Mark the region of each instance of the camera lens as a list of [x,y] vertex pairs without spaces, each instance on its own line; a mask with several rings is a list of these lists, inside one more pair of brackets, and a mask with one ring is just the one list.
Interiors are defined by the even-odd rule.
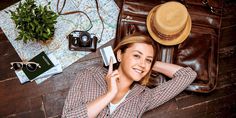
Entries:
[[79,43],[79,46],[84,47],[90,47],[91,45],[91,40],[89,34],[85,33],[81,34],[81,35]]
[[84,35],[84,36],[81,37],[81,38],[83,42],[87,42],[88,41],[88,37]]

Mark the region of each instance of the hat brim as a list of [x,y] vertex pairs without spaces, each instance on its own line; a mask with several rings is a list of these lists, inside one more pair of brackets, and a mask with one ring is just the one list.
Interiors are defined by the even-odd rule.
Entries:
[[183,30],[181,34],[176,38],[171,40],[160,39],[154,32],[151,27],[154,24],[151,24],[151,18],[153,17],[153,13],[156,8],[160,6],[157,6],[153,8],[149,13],[147,17],[146,23],[148,31],[152,38],[159,43],[163,45],[171,46],[172,45],[176,45],[181,43],[187,38],[190,33],[192,24],[190,15],[188,15],[188,17],[187,21],[186,26]]

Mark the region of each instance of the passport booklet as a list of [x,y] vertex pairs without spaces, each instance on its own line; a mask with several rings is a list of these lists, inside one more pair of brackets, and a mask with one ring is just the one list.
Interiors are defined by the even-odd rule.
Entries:
[[32,81],[37,77],[50,69],[54,67],[54,65],[50,59],[49,58],[44,51],[40,53],[34,57],[30,60],[28,61],[31,62],[35,62],[39,64],[40,65],[40,69],[39,67],[34,71],[30,71],[25,67],[22,68],[23,71],[30,81]]

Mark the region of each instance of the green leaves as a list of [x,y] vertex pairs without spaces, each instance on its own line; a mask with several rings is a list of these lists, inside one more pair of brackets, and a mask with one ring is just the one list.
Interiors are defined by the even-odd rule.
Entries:
[[16,40],[24,40],[22,41],[26,43],[29,41],[38,41],[40,40],[45,41],[53,38],[51,38],[54,34],[55,29],[54,25],[57,21],[55,20],[58,18],[58,14],[52,11],[50,8],[49,4],[45,6],[40,6],[42,5],[36,6],[36,5],[34,0],[25,0],[25,2],[24,3],[20,3],[18,7],[17,6],[16,11],[10,11],[11,15],[11,18],[15,23],[18,30],[19,34]]

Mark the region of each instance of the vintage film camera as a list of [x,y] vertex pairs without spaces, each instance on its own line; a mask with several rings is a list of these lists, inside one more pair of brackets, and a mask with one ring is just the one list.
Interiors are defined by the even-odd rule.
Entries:
[[90,51],[95,52],[96,50],[97,44],[97,40],[98,40],[96,36],[87,32],[88,31],[78,31],[76,30],[72,32],[68,35],[69,43],[69,50],[76,51]]

